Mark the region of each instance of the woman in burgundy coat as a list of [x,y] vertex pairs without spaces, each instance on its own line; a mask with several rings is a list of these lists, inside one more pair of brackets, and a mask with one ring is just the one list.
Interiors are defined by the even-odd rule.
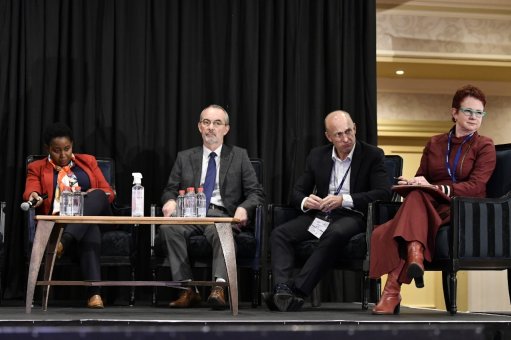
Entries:
[[454,94],[451,111],[452,119],[455,124],[449,132],[431,138],[424,149],[419,168],[414,178],[410,179],[399,178],[398,185],[409,185],[432,186],[429,190],[418,188],[407,188],[404,201],[394,218],[374,230],[371,241],[370,274],[371,278],[378,278],[387,273],[388,277],[381,299],[373,310],[373,314],[398,314],[401,298],[400,291],[402,282],[408,284],[414,279],[417,287],[423,288],[424,260],[431,261],[434,253],[436,235],[440,226],[450,222],[450,196],[461,196],[484,197],[486,193],[486,185],[494,169],[496,161],[495,147],[491,139],[477,133],[485,113],[486,98],[482,90],[470,85],[461,88]]

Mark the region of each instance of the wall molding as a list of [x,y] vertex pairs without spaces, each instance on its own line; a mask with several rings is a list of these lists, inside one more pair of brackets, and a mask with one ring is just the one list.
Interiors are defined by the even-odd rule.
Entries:
[[392,137],[397,139],[402,138],[410,139],[417,138],[421,139],[428,138],[434,135],[444,133],[452,127],[453,123],[449,121],[421,120],[388,120],[382,119],[377,122],[378,137]]

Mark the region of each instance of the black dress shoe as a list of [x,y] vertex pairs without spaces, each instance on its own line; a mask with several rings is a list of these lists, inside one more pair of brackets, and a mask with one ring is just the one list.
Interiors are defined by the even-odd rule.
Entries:
[[274,290],[273,301],[278,310],[282,312],[289,311],[296,311],[300,310],[304,302],[303,298],[300,297],[295,294],[288,285],[284,284],[277,284]]
[[273,298],[273,294],[269,292],[264,292],[262,293],[261,294],[262,300],[265,302],[270,311],[277,311],[279,310],[275,304]]

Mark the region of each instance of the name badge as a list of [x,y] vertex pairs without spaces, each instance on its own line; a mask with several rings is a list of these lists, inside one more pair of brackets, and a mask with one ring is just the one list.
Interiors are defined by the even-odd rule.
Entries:
[[316,217],[308,229],[309,232],[319,239],[328,227],[329,225],[329,221]]

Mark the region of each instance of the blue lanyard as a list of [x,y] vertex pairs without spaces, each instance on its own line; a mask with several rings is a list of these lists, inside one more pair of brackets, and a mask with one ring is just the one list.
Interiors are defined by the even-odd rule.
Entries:
[[452,168],[452,170],[449,162],[449,158],[451,149],[451,141],[453,129],[449,133],[448,137],[448,141],[446,159],[446,165],[447,171],[452,180],[453,183],[456,183],[456,170],[461,154],[463,145],[472,138],[472,137],[474,133],[471,134],[465,137],[465,138],[459,147],[456,153]]
[[351,162],[343,177],[340,184],[334,194],[334,195],[338,195],[341,190],[342,187],[351,168]]

